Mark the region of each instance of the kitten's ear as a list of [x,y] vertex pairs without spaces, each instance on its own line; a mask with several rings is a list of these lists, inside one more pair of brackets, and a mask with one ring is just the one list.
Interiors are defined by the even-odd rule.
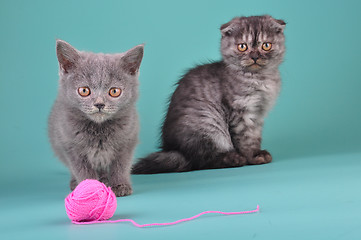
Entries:
[[121,67],[127,72],[131,75],[135,75],[138,71],[140,67],[141,62],[143,57],[144,49],[144,44],[141,44],[125,52],[121,59]]
[[56,44],[56,51],[58,60],[60,67],[60,68],[63,72],[68,73],[71,69],[75,67],[78,60],[80,56],[79,55],[78,51],[68,43],[62,40],[57,39]]
[[286,24],[286,22],[284,20],[280,19],[274,19],[276,22],[282,26],[285,26]]
[[283,20],[279,19],[275,19],[271,17],[272,21],[273,19],[274,24],[277,29],[277,30],[279,33],[283,33],[284,29],[286,25],[286,22]]
[[230,21],[230,22],[223,24],[220,28],[222,36],[222,37],[231,36],[235,29],[235,22],[236,18],[235,18]]

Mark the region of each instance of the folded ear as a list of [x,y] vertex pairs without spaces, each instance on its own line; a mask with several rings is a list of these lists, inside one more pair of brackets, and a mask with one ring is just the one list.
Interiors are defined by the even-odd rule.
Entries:
[[121,66],[127,73],[131,75],[135,75],[139,70],[141,62],[143,57],[144,49],[144,44],[142,44],[137,46],[136,46],[133,48],[124,53],[124,54],[121,59]]
[[279,19],[275,19],[271,17],[269,17],[273,20],[274,24],[275,28],[276,26],[277,32],[281,33],[283,32],[286,25],[286,22],[283,20]]
[[284,20],[278,19],[274,19],[279,25],[284,26],[286,25],[286,22]]
[[60,68],[63,72],[68,73],[71,69],[75,67],[78,60],[80,56],[79,55],[78,51],[68,43],[62,40],[57,39],[56,44],[56,51],[58,60],[60,67]]
[[234,22],[236,22],[238,18],[235,18],[230,21],[230,22],[223,24],[220,28],[222,36],[223,37],[227,36],[231,36],[235,29],[236,23]]

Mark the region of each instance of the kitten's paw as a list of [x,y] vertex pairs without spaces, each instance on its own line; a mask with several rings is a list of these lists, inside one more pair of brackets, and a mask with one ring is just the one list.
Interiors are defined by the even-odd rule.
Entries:
[[238,167],[243,166],[247,164],[247,161],[245,157],[234,151],[235,152],[229,152],[224,155],[222,161],[223,159],[223,163],[227,166],[225,167]]
[[78,184],[75,178],[72,178],[70,181],[70,188],[72,192],[76,187]]
[[112,191],[114,192],[117,197],[128,196],[126,195],[131,195],[133,191],[131,186],[128,184],[119,184],[119,185],[111,187]]
[[270,163],[272,161],[272,157],[270,153],[266,150],[261,150],[255,154],[253,158],[248,161],[248,164],[252,165],[256,165]]
[[110,186],[109,181],[107,177],[103,177],[99,178],[99,181],[106,185],[106,186]]

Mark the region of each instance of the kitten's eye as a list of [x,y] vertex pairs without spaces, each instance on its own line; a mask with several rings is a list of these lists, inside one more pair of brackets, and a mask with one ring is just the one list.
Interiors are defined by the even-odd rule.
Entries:
[[271,50],[272,46],[272,44],[268,42],[262,44],[262,48],[264,51],[268,51]]
[[243,52],[247,50],[248,48],[248,47],[246,43],[241,43],[240,45],[239,43],[237,47],[240,52]]
[[82,87],[78,88],[78,90],[79,95],[81,95],[83,97],[89,96],[91,92],[90,89],[91,88],[85,87]]
[[109,95],[112,97],[119,97],[121,95],[122,91],[120,88],[111,88],[109,91]]

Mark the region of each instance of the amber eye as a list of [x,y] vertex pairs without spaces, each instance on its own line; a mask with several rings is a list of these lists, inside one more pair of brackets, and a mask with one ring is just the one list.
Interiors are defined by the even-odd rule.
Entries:
[[264,51],[268,51],[271,50],[272,46],[272,44],[268,42],[262,44],[262,48]]
[[241,43],[240,45],[239,43],[237,47],[240,52],[243,52],[247,50],[248,48],[248,47],[246,43]]
[[119,88],[111,88],[109,91],[109,95],[112,97],[119,97],[121,94],[122,90]]
[[89,88],[87,87],[82,87],[78,88],[78,92],[80,96],[81,95],[83,97],[89,96],[91,92]]

